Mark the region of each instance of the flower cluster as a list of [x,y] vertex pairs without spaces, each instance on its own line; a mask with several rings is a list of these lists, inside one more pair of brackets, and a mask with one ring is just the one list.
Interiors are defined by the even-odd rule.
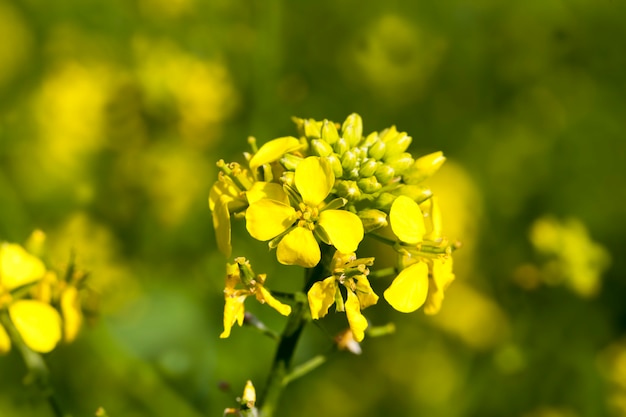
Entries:
[[[81,294],[87,275],[75,269],[73,265],[69,267],[63,278],[59,278],[55,271],[47,269],[42,260],[18,244],[2,242],[0,248],[0,353],[6,353],[11,349],[12,343],[22,343],[31,350],[42,353],[50,352],[62,340],[69,342],[74,340],[83,322],[83,314],[81,306]],[[40,247],[45,235],[37,230],[30,238],[27,247],[35,249]]]
[[[454,278],[452,270],[452,252],[455,247],[442,235],[442,221],[437,199],[422,182],[435,173],[446,160],[440,151],[416,159],[407,151],[413,139],[394,127],[364,135],[361,117],[353,113],[340,125],[331,121],[294,118],[300,136],[275,138],[258,148],[251,137],[252,153],[245,153],[247,164],[218,162],[220,174],[210,193],[209,200],[219,249],[228,257],[232,251],[230,218],[245,219],[247,232],[255,239],[268,242],[269,249],[276,249],[277,260],[284,265],[297,265],[308,269],[320,267],[325,253],[329,253],[324,275],[305,285],[312,319],[317,319],[326,315],[331,305],[335,303],[337,311],[345,311],[355,340],[362,341],[368,324],[361,310],[378,302],[378,298],[369,283],[368,275],[375,258],[357,258],[360,242],[367,236],[389,244],[398,254],[398,262],[389,275],[394,278],[382,295],[391,306],[401,312],[412,312],[423,306],[428,315],[439,311],[446,288]],[[234,291],[232,283],[237,269],[231,265],[228,273],[223,337],[227,337],[233,324],[243,320],[243,298],[254,293],[259,301],[266,302],[283,314],[288,315],[284,305],[277,304],[263,284],[264,279],[247,281],[237,278],[246,289]]]

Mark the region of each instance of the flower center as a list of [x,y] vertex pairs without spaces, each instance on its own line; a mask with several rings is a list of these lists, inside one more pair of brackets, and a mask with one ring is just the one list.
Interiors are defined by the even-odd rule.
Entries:
[[299,210],[295,213],[298,217],[297,223],[299,227],[303,227],[307,228],[312,231],[315,227],[315,223],[316,223],[319,215],[319,211],[317,207],[310,207],[303,203],[299,203]]

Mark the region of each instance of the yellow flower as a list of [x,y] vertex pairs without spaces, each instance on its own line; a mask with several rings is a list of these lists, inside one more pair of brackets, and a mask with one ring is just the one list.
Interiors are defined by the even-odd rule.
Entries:
[[[250,268],[248,261],[243,258],[236,258],[234,264],[227,264],[227,270],[226,283],[224,292],[225,296],[224,319],[223,318],[224,330],[220,335],[220,339],[229,337],[232,326],[237,322],[240,327],[243,323],[245,310],[244,307],[244,302],[247,297],[254,294],[260,303],[266,303],[283,315],[288,316],[291,312],[291,307],[281,303],[273,297],[269,291],[264,286],[266,275],[262,274],[254,276]],[[243,277],[241,272],[242,268],[244,271]],[[239,287],[243,286],[245,288],[236,288]]]
[[[373,258],[357,259],[355,253],[345,254],[336,251],[331,264],[332,275],[321,281],[315,282],[307,294],[312,318],[317,319],[326,315],[331,305],[336,302],[338,311],[345,311],[347,316],[350,328],[357,343],[364,339],[364,332],[368,325],[367,320],[361,313],[362,309],[377,303],[378,297],[373,291],[366,276],[369,272],[367,267],[373,263]],[[339,287],[341,283],[346,289],[347,297],[344,303]]]
[[321,256],[320,248],[317,239],[333,246],[339,251],[345,253],[354,252],[363,238],[363,226],[358,216],[350,211],[334,209],[334,205],[327,205],[323,202],[328,196],[334,184],[335,177],[327,161],[316,157],[308,157],[299,163],[295,171],[294,183],[297,190],[289,197],[284,191],[278,190],[276,196],[261,199],[251,202],[246,212],[246,227],[251,236],[258,240],[265,241],[279,237],[280,241],[277,246],[277,258],[281,264],[298,265],[309,268],[313,267],[319,263]]
[[250,160],[249,163],[250,169],[254,172],[262,165],[276,161],[287,153],[295,151],[302,148],[303,146],[297,138],[289,136],[275,139],[263,144]]
[[429,238],[428,243],[439,245],[444,241],[441,235],[441,220],[436,200],[432,200],[424,206],[427,208],[427,223],[424,214],[417,203],[408,197],[404,196],[399,196],[392,205],[389,216],[392,230],[402,243],[403,257],[403,263],[408,266],[402,270],[383,294],[388,303],[399,312],[409,313],[414,311],[426,304],[424,311],[428,314],[434,314],[439,311],[444,295],[444,289],[455,279],[452,270],[452,257],[447,253],[434,253],[427,256],[424,252],[420,252],[423,243]]
[[[34,351],[45,353],[51,351],[61,338],[61,319],[57,311],[48,304],[37,300],[28,300],[24,299],[14,300],[11,291],[36,282],[44,277],[46,270],[42,261],[36,257],[30,254],[19,245],[4,243],[0,247],[0,309],[7,309],[10,318],[17,331],[25,344]],[[0,353],[4,353],[10,350],[11,342],[9,335],[6,330],[0,324]]]

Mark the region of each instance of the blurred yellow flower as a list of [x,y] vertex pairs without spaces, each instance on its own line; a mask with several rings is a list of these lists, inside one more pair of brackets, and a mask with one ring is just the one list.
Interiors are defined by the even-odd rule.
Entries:
[[252,203],[246,212],[246,227],[251,236],[258,240],[265,241],[279,237],[277,256],[279,262],[289,265],[298,265],[309,268],[313,267],[319,263],[321,256],[320,247],[315,237],[333,246],[342,253],[350,253],[356,250],[363,237],[363,226],[357,215],[348,211],[329,208],[323,203],[334,185],[335,177],[328,163],[318,157],[308,157],[300,162],[296,169],[294,180],[296,189],[292,196],[291,205],[285,203],[287,196],[279,200],[268,198],[263,198]]
[[[0,247],[0,310],[7,310],[11,321],[24,343],[32,350],[43,353],[51,351],[61,338],[61,319],[57,311],[48,304],[37,300],[18,299],[14,301],[11,291],[36,282],[44,277],[46,270],[42,260],[30,254],[19,245],[15,244],[3,243]],[[0,353],[4,353],[10,350],[11,340],[6,330],[0,324]]]
[[[229,338],[232,326],[236,323],[242,326],[244,318],[244,301],[249,296],[254,295],[259,302],[266,303],[283,315],[288,316],[291,312],[291,307],[276,300],[264,286],[266,278],[265,274],[254,275],[251,270],[248,261],[243,258],[236,258],[234,264],[227,264],[227,270],[226,283],[224,291],[225,296],[224,319],[223,317],[224,331],[220,334],[220,338]],[[245,269],[243,275],[241,269]],[[245,288],[236,288],[243,286]]]

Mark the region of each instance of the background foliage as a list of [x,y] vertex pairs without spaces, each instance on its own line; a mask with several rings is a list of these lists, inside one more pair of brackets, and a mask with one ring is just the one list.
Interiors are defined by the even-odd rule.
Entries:
[[[342,355],[289,387],[282,402],[283,415],[324,416],[626,416],[626,323],[624,242],[626,69],[626,4],[618,1],[555,0],[500,2],[491,0],[423,2],[159,0],[107,1],[0,1],[0,221],[0,239],[22,243],[34,228],[46,230],[51,258],[63,264],[74,247],[80,263],[92,271],[92,284],[101,294],[100,317],[71,345],[57,347],[48,357],[57,391],[75,417],[92,415],[100,404],[114,417],[220,415],[237,395],[218,389],[225,380],[238,395],[248,377],[262,388],[275,345],[250,329],[235,329],[230,339],[220,341],[224,260],[215,247],[207,198],[217,159],[237,160],[250,134],[261,142],[295,133],[290,116],[342,121],[351,111],[362,114],[366,133],[393,125],[413,136],[413,154],[443,150],[449,160],[431,184],[441,198],[447,235],[464,242],[455,262],[457,280],[450,288],[440,316],[398,315],[382,303],[366,312],[374,324],[397,323],[395,335],[364,341],[362,356]],[[37,392],[21,385],[25,371],[15,351],[0,359],[0,416],[49,416]],[[251,257],[257,272],[268,272],[284,291],[300,287],[294,268],[276,266],[263,243],[246,241],[235,245],[235,253]],[[329,335],[312,326],[302,340],[297,361],[329,347]],[[285,320],[266,308],[254,310],[268,325],[280,329]],[[321,322],[331,335],[345,324],[331,319]],[[244,236],[241,223],[234,233]]]

